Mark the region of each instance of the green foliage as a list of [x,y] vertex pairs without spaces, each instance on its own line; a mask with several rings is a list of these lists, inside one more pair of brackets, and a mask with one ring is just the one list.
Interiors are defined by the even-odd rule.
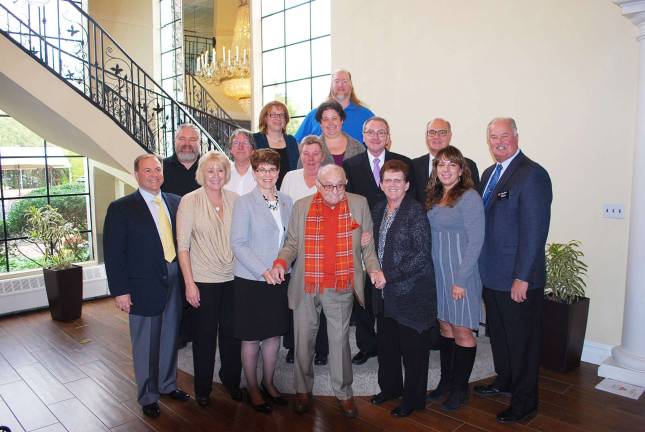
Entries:
[[585,296],[585,290],[586,284],[582,277],[586,275],[588,266],[580,259],[585,255],[579,249],[581,241],[573,240],[565,244],[563,243],[553,243],[547,244],[546,255],[546,263],[547,277],[545,295],[550,299],[562,303],[570,304],[574,302],[578,299]]
[[[71,222],[81,229],[86,229],[86,196],[67,196],[58,198],[51,196],[52,206],[58,210],[67,221]],[[41,197],[39,198],[18,200],[13,203],[6,219],[7,232],[12,236],[22,236],[26,231],[26,219],[27,209],[32,206],[37,207],[42,207],[47,205],[47,197]],[[50,188],[50,195],[81,193],[85,192],[85,185],[82,183],[69,183]],[[47,191],[45,187],[32,190],[26,197],[46,195]]]
[[[63,216],[53,207],[48,205],[39,208],[31,206],[27,209],[26,216],[28,241],[37,247],[42,253],[43,257],[42,266],[57,269],[62,269],[70,267],[72,262],[82,260],[85,241],[79,231],[71,222],[67,222]],[[23,254],[25,258],[32,259],[28,256]]]
[[44,144],[44,140],[36,134],[12,118],[2,116],[4,117],[0,117],[0,147],[42,147]]

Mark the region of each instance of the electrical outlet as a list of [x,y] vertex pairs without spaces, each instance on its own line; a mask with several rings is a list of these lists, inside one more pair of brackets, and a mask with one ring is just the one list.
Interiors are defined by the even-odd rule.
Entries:
[[624,219],[625,213],[624,205],[620,204],[604,204],[602,210],[602,217],[607,218],[620,219]]

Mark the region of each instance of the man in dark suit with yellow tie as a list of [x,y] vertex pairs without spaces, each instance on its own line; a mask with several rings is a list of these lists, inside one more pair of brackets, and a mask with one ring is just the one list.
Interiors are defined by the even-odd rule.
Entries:
[[175,217],[180,198],[172,194],[162,193],[160,189],[164,179],[161,161],[156,155],[144,154],[134,160],[134,176],[139,186],[138,190],[111,203],[108,208],[104,226],[104,247],[105,265],[110,293],[115,299],[116,307],[129,314],[129,322],[135,377],[138,393],[137,398],[145,416],[158,417],[160,413],[158,402],[160,394],[181,401],[187,401],[191,396],[176,387],[177,352],[176,344],[181,313],[180,275],[176,258],[175,229]]
[[510,118],[495,118],[489,124],[487,129],[489,148],[497,163],[484,171],[480,187],[484,203],[486,220],[485,239],[479,261],[480,272],[484,288],[483,295],[486,306],[486,317],[490,335],[494,364],[497,376],[492,384],[474,387],[475,393],[484,396],[503,394],[511,394],[511,406],[497,415],[497,420],[502,423],[515,423],[535,416],[538,408],[538,377],[541,337],[542,302],[546,276],[545,263],[545,245],[549,229],[552,188],[549,176],[545,169],[527,157],[518,149],[518,135],[515,121]]

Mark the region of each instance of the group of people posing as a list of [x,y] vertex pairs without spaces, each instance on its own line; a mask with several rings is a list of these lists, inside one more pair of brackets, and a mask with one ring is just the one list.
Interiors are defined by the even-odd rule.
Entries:
[[[333,73],[329,98],[306,116],[295,136],[285,134],[290,115],[282,102],[269,102],[260,112],[258,134],[238,128],[228,142],[233,162],[216,150],[200,155],[200,130],[188,124],[177,127],[174,155],[162,161],[153,155],[141,155],[133,164],[139,190],[110,204],[104,226],[104,257],[110,290],[120,310],[128,312],[138,399],[146,416],[158,417],[160,394],[183,402],[191,397],[176,385],[177,346],[182,315],[192,338],[195,397],[200,406],[210,405],[217,345],[221,361],[219,377],[233,399],[243,400],[240,382],[243,370],[248,401],[257,412],[268,413],[287,402],[273,382],[281,338],[288,352],[286,361],[294,363],[294,412],[305,413],[311,406],[315,364],[329,364],[331,386],[342,414],[351,419],[358,415],[352,392],[353,366],[377,356],[379,393],[370,399],[375,404],[401,399],[391,414],[401,418],[425,407],[427,400],[440,401],[444,410],[457,410],[469,399],[469,378],[474,365],[483,298],[497,376],[491,384],[474,388],[481,396],[511,394],[511,405],[497,416],[498,421],[511,424],[536,415],[538,403],[539,338],[545,271],[544,249],[550,220],[551,182],[546,171],[519,151],[517,126],[512,118],[494,118],[486,128],[489,149],[496,162],[479,176],[476,164],[451,145],[451,123],[438,117],[426,125],[427,154],[413,160],[392,151],[388,120],[375,115],[356,98],[349,71]],[[441,378],[438,387],[427,393],[428,354],[433,343],[440,349]],[[359,352],[352,357],[349,342],[350,320],[353,316]],[[259,357],[263,374],[257,376]],[[440,337],[431,337],[438,325]],[[188,306],[182,313],[182,296]]]

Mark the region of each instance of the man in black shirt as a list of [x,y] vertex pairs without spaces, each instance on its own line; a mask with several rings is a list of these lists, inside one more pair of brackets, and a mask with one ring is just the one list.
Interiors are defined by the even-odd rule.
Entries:
[[174,145],[175,151],[173,155],[163,160],[163,168],[165,180],[162,186],[162,192],[171,193],[182,196],[199,188],[195,178],[200,152],[200,136],[199,129],[193,125],[189,124],[180,124],[175,134]]
[[[163,171],[165,180],[161,188],[163,192],[176,194],[182,196],[199,188],[195,178],[200,154],[200,133],[198,128],[191,124],[180,124],[176,130],[174,140],[174,154],[168,157],[163,160]],[[178,342],[178,347],[184,347],[188,342],[192,341],[192,307],[186,300],[185,296],[182,291],[183,305],[182,316],[179,333]]]

